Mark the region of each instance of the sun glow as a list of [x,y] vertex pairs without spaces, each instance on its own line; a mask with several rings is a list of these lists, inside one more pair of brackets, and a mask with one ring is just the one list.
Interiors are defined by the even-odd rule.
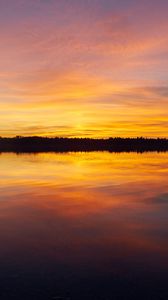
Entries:
[[150,5],[128,3],[129,15],[126,8],[105,0],[101,11],[99,5],[88,2],[84,8],[81,1],[74,2],[71,9],[70,3],[54,1],[44,3],[37,1],[28,4],[24,1],[14,0],[9,6],[5,5],[6,18],[4,18],[4,5],[0,2],[0,37],[2,47],[0,61],[0,135],[5,136],[22,135],[96,137],[125,136],[167,137],[168,116],[167,63],[167,36],[168,24],[166,15],[167,5],[159,6],[154,3],[152,7],[152,15]]

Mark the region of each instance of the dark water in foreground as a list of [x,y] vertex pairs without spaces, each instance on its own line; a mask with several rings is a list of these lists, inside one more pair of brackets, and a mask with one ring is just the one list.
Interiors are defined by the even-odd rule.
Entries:
[[103,152],[94,153],[77,153],[61,154],[47,153],[33,155],[27,154],[18,155],[14,154],[0,154],[0,299],[26,299],[89,300],[144,299],[168,299],[168,153],[147,153],[143,154],[129,153],[115,154]]

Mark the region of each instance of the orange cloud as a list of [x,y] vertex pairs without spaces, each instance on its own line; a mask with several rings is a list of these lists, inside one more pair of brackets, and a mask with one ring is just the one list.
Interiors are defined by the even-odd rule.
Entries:
[[13,11],[13,18],[0,19],[2,24],[0,31],[1,48],[0,67],[0,98],[1,118],[0,123],[2,135],[26,134],[84,136],[129,135],[166,136],[168,96],[167,89],[167,54],[168,40],[167,36],[168,24],[167,19],[163,11],[158,12],[155,7],[151,13],[149,4],[146,9],[145,3],[133,5],[128,9],[124,6],[115,8],[106,0],[107,8],[97,1],[97,5],[75,3],[72,8],[64,2],[58,3],[51,1],[47,4],[40,1],[33,2],[16,1],[8,7],[2,5],[2,10],[9,14]]

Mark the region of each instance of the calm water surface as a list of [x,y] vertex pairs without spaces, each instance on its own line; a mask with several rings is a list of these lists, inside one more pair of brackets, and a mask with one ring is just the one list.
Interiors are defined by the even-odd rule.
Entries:
[[103,152],[79,153],[58,154],[50,153],[17,155],[8,153],[0,155],[0,299],[31,299],[83,300],[142,299],[168,299],[168,153],[149,153],[143,154],[129,153],[115,154]]

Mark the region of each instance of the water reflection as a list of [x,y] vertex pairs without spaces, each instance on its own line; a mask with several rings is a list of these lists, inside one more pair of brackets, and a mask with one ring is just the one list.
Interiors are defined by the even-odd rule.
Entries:
[[45,153],[33,155],[27,154],[18,155],[14,154],[1,154],[0,159],[0,260],[1,269],[0,276],[0,299],[96,299],[167,299],[168,295],[167,281],[168,269],[168,153],[147,153],[143,154],[129,153],[115,154],[103,152],[91,153],[71,153],[63,154]]

